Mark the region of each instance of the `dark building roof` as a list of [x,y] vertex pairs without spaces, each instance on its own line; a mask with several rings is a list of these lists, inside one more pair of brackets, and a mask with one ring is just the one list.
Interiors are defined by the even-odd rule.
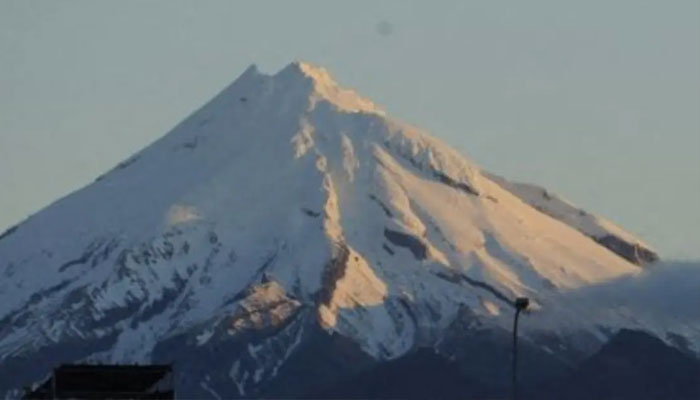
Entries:
[[26,399],[56,399],[71,398],[92,399],[115,398],[148,399],[174,399],[174,392],[172,375],[173,369],[168,365],[64,365],[55,369],[50,377],[38,387],[25,395]]

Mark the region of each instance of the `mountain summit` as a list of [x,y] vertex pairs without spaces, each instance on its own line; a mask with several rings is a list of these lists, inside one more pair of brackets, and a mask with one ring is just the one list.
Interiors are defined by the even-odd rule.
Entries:
[[296,61],[274,75],[261,74],[254,66],[170,132],[85,187],[61,199],[0,236],[0,393],[40,379],[58,363],[83,361],[128,363],[171,362],[183,372],[180,390],[189,397],[216,396],[227,397],[301,393],[305,381],[294,377],[326,355],[334,366],[340,357],[355,361],[352,367],[320,368],[324,379],[341,379],[349,369],[400,357],[419,347],[437,347],[459,329],[499,329],[510,324],[512,300],[519,295],[531,297],[535,312],[548,312],[546,295],[640,272],[643,265],[658,258],[643,242],[611,223],[572,206],[540,187],[514,183],[483,171],[458,152],[420,130],[390,118],[372,102],[336,84],[326,70]]

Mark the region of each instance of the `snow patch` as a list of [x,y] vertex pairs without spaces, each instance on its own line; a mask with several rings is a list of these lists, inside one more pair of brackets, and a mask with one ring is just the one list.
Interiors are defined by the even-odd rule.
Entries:
[[501,312],[499,306],[495,303],[489,300],[485,299],[482,298],[481,301],[483,306],[490,315],[495,316],[499,316]]
[[166,225],[171,226],[176,225],[198,220],[202,218],[198,211],[197,211],[196,207],[184,205],[178,204],[171,206],[166,215]]
[[354,91],[340,87],[333,79],[325,68],[315,66],[305,62],[296,62],[291,65],[297,69],[304,75],[312,80],[314,89],[311,106],[313,108],[316,102],[320,100],[325,100],[338,107],[340,110],[350,112],[363,112],[384,115],[384,111],[378,108],[371,100],[361,97]]

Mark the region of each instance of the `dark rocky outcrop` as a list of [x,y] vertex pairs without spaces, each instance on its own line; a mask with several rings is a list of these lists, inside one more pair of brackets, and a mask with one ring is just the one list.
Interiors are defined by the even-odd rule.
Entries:
[[422,260],[427,257],[427,246],[418,238],[412,235],[388,229],[385,228],[384,233],[385,238],[398,247],[403,247],[410,250],[416,259]]
[[470,195],[479,196],[479,192],[475,189],[463,182],[457,181],[450,177],[445,174],[435,171],[434,175],[440,182],[456,189],[464,192]]
[[594,240],[615,253],[629,261],[638,265],[650,264],[659,260],[658,254],[644,247],[637,243],[632,243],[625,241],[618,237],[613,235],[607,235],[602,237],[594,238]]
[[2,233],[0,235],[0,240],[4,239],[4,238],[8,237],[18,230],[18,225],[16,225],[9,228]]
[[349,250],[345,244],[341,244],[338,248],[337,253],[327,264],[324,268],[322,276],[322,282],[321,289],[316,294],[316,300],[317,304],[329,304],[337,283],[345,274],[348,259],[350,254]]

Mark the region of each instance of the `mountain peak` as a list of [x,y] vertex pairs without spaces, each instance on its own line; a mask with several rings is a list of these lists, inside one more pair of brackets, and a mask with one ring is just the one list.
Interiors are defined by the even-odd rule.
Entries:
[[328,70],[323,67],[315,65],[311,63],[299,60],[295,60],[288,65],[289,68],[292,68],[297,70],[305,76],[313,80],[316,84],[332,86],[338,86],[337,82],[333,78],[328,71]]
[[[310,95],[312,108],[319,100],[326,101],[335,106],[338,110],[348,112],[360,112],[385,115],[384,111],[379,108],[375,103],[352,90],[343,87],[336,82],[327,69],[304,61],[295,60],[270,77],[277,82],[281,82],[292,81],[300,79],[311,82],[311,90]],[[257,66],[251,65],[245,72],[252,71],[257,72]]]
[[[589,220],[567,216],[581,211],[565,207],[542,189],[535,201],[482,173],[477,166],[444,143],[415,128],[383,116],[372,102],[337,84],[325,69],[297,61],[274,74],[264,74],[251,65],[242,76],[160,139],[122,163],[90,185],[52,204],[0,238],[0,399],[21,383],[40,379],[55,364],[84,361],[110,363],[174,362],[189,380],[178,387],[186,398],[208,397],[200,389],[212,387],[224,398],[252,397],[271,382],[282,382],[311,348],[328,353],[320,338],[329,338],[344,349],[358,349],[367,361],[397,358],[421,346],[437,346],[453,327],[509,327],[513,298],[527,295],[538,308],[540,329],[560,329],[564,307],[547,301],[551,294],[642,272],[621,256],[625,238],[609,238],[603,225],[582,225]],[[598,326],[583,317],[573,325],[598,333]],[[611,316],[611,324],[628,318]]]

